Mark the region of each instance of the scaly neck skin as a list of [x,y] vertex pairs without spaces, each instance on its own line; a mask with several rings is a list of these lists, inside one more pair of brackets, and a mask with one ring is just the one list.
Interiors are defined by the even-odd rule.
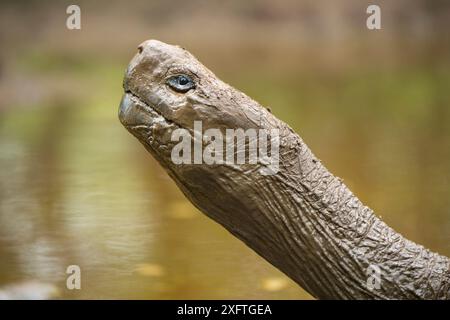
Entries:
[[[195,179],[196,173],[181,180],[193,182],[187,185],[174,176],[180,187],[192,202],[210,217],[221,224],[255,251],[290,277],[316,298],[327,299],[450,299],[450,260],[404,238],[389,227],[374,214],[372,210],[362,204],[341,181],[330,173],[296,134],[289,136],[290,145],[281,149],[281,170],[277,175],[260,177],[240,173],[238,178],[230,180],[230,185],[223,186],[223,180],[199,178],[203,186],[216,192],[218,196],[212,204],[210,197],[202,198],[201,192],[195,188],[200,184]],[[379,271],[378,282],[373,276],[375,271]],[[222,194],[225,201],[220,201]]]
[[[289,169],[274,181],[270,188],[274,196],[273,200],[279,205],[270,204],[266,209],[266,218],[281,227],[278,234],[279,260],[272,262],[317,298],[339,298],[450,299],[450,260],[406,239],[389,227],[373,213],[371,209],[363,205],[344,184],[341,179],[335,177],[321,164],[302,140],[296,134],[297,152],[287,162],[295,165],[288,164]],[[379,270],[379,289],[368,279],[374,270]],[[289,263],[283,261],[289,256]]]

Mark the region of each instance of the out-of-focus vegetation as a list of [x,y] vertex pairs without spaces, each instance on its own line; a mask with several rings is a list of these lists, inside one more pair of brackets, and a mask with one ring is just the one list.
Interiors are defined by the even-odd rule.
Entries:
[[[157,164],[116,120],[123,73],[138,44],[146,39],[154,38],[186,47],[220,77],[267,106],[300,134],[331,171],[342,177],[354,192],[396,229],[409,238],[443,254],[450,255],[450,12],[449,1],[376,1],[382,7],[382,31],[368,31],[365,26],[367,1],[235,1],[80,1],[83,29],[69,32],[65,26],[67,1],[2,1],[0,8],[0,193],[0,287],[30,281],[54,285],[63,298],[309,298],[307,294],[241,243],[193,208]],[[77,263],[82,269],[82,291],[65,290],[65,267]]]

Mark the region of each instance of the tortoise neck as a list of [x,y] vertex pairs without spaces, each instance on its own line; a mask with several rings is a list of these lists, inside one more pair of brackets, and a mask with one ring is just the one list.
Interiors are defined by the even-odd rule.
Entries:
[[[351,192],[340,179],[331,174],[312,153],[303,141],[296,135],[296,151],[280,164],[284,169],[277,175],[255,183],[259,198],[257,208],[245,218],[254,220],[244,226],[232,226],[230,231],[239,237],[257,252],[285,273],[315,297],[329,299],[371,298],[386,299],[446,299],[450,298],[450,260],[408,240],[388,226],[380,219]],[[272,195],[267,199],[267,194]]]

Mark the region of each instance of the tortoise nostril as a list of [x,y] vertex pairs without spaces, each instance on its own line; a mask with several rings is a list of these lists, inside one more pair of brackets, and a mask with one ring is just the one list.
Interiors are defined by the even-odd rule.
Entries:
[[142,53],[143,49],[143,45],[142,44],[138,46],[138,52],[139,54]]

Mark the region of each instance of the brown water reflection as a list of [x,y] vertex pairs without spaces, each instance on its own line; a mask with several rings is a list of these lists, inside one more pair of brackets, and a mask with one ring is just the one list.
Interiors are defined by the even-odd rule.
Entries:
[[[72,105],[57,101],[53,107],[10,110],[3,112],[0,125],[0,286],[37,281],[45,285],[52,284],[62,298],[308,298],[306,293],[217,225],[202,215],[188,202],[161,168],[121,126],[115,117],[115,106]],[[318,103],[290,110],[289,100],[280,111],[273,102],[292,93],[289,87],[270,83],[270,75],[265,78],[271,88],[262,99],[274,106],[273,110],[298,130],[330,168],[345,178],[347,184],[388,222],[407,236],[444,254],[450,254],[449,170],[450,148],[448,110],[439,101],[429,100],[427,115],[409,121],[403,117],[382,118],[378,121],[373,108],[360,113],[345,101],[346,78],[335,82],[341,85],[316,94],[327,93],[346,103],[344,115],[337,108]],[[65,290],[66,267],[72,264],[80,265],[82,272],[82,291]],[[315,92],[299,91],[296,95],[315,101]],[[372,122],[364,121],[366,114],[372,112]],[[382,93],[386,88],[381,85],[374,89]],[[252,86],[247,86],[247,92],[252,93]]]
[[[273,113],[295,129],[330,170],[342,178],[353,191],[395,229],[409,238],[450,257],[450,55],[448,3],[419,0],[383,1],[383,29],[378,33],[365,29],[366,3],[358,0],[334,1],[226,1],[217,6],[215,1],[182,1],[175,4],[163,0],[126,2],[94,1],[81,1],[83,26],[79,32],[65,29],[66,7],[57,1],[35,1],[29,6],[16,1],[2,1],[0,15],[2,48],[0,60],[0,298],[35,291],[35,297],[90,298],[267,298],[311,298],[306,293],[216,224],[205,217],[189,204],[167,175],[135,139],[122,128],[117,118],[123,72],[139,43],[149,37],[186,47],[221,78],[272,109]],[[82,271],[82,290],[68,291],[65,286],[66,266],[78,264]]]
[[[0,240],[0,286],[38,281],[44,285],[53,284],[58,290],[59,298],[134,298],[141,299],[164,298],[247,298],[270,297],[299,298],[307,296],[291,282],[281,290],[266,293],[262,283],[267,277],[284,277],[223,230],[198,212],[188,203],[161,169],[134,141],[117,122],[102,121],[98,118],[76,116],[73,106],[58,106],[37,112],[23,111],[7,113],[2,119],[0,146],[1,185]],[[72,264],[80,265],[82,272],[82,290],[72,291],[65,289],[66,267]],[[22,288],[38,290],[34,284]]]

